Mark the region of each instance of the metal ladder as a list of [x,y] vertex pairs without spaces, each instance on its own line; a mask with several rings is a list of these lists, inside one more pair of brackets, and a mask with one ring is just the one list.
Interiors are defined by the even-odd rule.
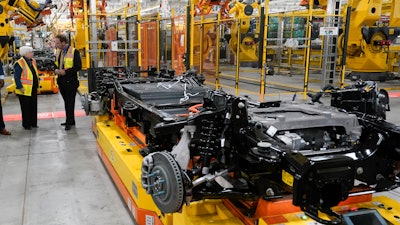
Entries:
[[[339,35],[336,33],[332,34],[325,34],[324,38],[323,51],[322,79],[321,87],[325,87],[328,83],[332,84],[337,76],[336,75],[336,62],[338,55],[338,39]],[[335,28],[339,29],[341,26],[341,0],[330,0],[327,6],[326,13],[327,17],[326,18],[325,27],[330,28]]]

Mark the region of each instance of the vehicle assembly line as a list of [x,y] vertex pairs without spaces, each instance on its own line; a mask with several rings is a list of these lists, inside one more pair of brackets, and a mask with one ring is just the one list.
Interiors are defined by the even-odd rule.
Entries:
[[[38,3],[32,0],[0,1],[0,57],[4,70],[0,75],[2,115],[7,131],[0,120],[0,206],[3,210],[0,217],[0,224],[15,225],[113,224],[164,225],[400,225],[400,91],[400,0],[301,0],[188,0],[112,0],[71,1],[49,0]],[[26,88],[37,88],[37,124],[21,127],[23,105],[16,104],[23,98],[16,93]],[[15,63],[20,57],[28,63],[24,66]],[[25,46],[31,49],[29,57],[24,55]]]
[[[376,83],[362,81],[344,89],[329,87],[324,89],[332,91],[331,106],[318,104],[323,92],[311,95],[312,104],[285,103],[280,101],[259,102],[241,97],[236,97],[219,90],[211,90],[203,85],[197,74],[187,73],[178,78],[172,78],[164,74],[143,78],[131,71],[121,72],[100,70],[92,74],[95,90],[85,97],[84,104],[88,114],[93,115],[93,128],[97,138],[101,157],[107,166],[139,224],[146,224],[147,217],[151,217],[155,224],[178,224],[180,220],[187,224],[196,224],[190,218],[191,213],[203,213],[196,207],[222,207],[222,213],[230,210],[229,216],[216,216],[228,220],[227,224],[250,224],[259,223],[271,213],[263,208],[275,208],[271,204],[287,204],[288,199],[311,219],[324,224],[342,224],[343,216],[331,209],[346,200],[348,204],[371,202],[371,192],[392,190],[398,186],[396,178],[399,164],[398,141],[399,130],[395,125],[385,121],[386,111],[389,107],[388,92],[378,88]],[[361,181],[363,185],[355,186],[355,180]]]

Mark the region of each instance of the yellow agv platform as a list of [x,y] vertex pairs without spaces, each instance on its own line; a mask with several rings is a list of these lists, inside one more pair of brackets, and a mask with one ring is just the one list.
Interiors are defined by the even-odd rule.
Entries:
[[[253,217],[247,217],[228,200],[208,200],[193,202],[188,206],[183,206],[182,212],[170,214],[162,214],[158,209],[151,198],[141,186],[141,166],[143,157],[139,153],[141,140],[134,140],[111,119],[106,116],[94,116],[92,120],[93,129],[98,145],[98,153],[135,220],[138,225],[204,225],[208,224],[227,225],[251,225],[255,224],[264,225],[303,225],[318,224],[302,212],[299,207],[293,206],[290,198],[271,201],[260,200],[257,202],[250,202],[247,204],[258,204],[257,210]],[[390,198],[383,196],[373,198],[371,193],[352,197],[347,200],[334,209],[341,212],[354,211],[361,208],[375,209],[391,224],[400,224],[400,203]]]

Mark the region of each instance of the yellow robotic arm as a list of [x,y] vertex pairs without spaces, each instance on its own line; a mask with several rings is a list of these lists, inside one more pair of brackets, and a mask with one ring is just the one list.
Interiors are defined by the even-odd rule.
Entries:
[[7,55],[8,54],[9,44],[13,42],[13,29],[9,22],[9,18],[8,13],[9,12],[11,7],[9,6],[7,1],[1,1],[0,4],[0,59],[4,59]]
[[7,4],[17,9],[19,15],[23,17],[28,23],[32,23],[36,21],[43,9],[50,4],[51,4],[51,0],[47,0],[43,5],[33,1],[27,0],[9,0]]
[[[349,26],[350,32],[347,39],[346,64],[348,68],[352,71],[350,75],[351,79],[376,80],[384,81],[393,77],[389,70],[388,59],[388,54],[389,48],[392,42],[400,33],[400,0],[391,0],[392,10],[390,16],[390,24],[378,24],[383,14],[382,12],[383,0],[366,1],[362,0],[349,0],[347,4],[351,7],[350,21],[346,22],[346,26]],[[314,0],[314,6],[319,7],[326,8],[329,0]],[[339,42],[339,52],[343,49],[345,41],[343,33]],[[309,4],[309,0],[303,0],[299,5],[305,5]]]
[[399,19],[398,13],[400,1],[398,0],[392,0],[392,7],[395,9],[390,17],[391,22],[388,27],[387,24],[378,24],[379,21],[382,15],[382,0],[369,1],[353,0],[350,5],[352,9],[350,23],[346,23],[350,28],[351,32],[348,38],[346,63],[348,68],[352,70],[350,77],[354,80],[358,79],[369,80],[378,80],[383,81],[387,79],[391,79],[394,75],[389,72],[388,57],[389,48],[392,42],[400,33],[400,28],[398,26],[393,26]]
[[[257,1],[251,4],[247,4],[243,2],[234,2],[231,4],[232,6],[229,11],[229,14],[234,14],[234,18],[240,19],[240,25],[237,23],[233,23],[231,26],[231,33],[229,41],[229,45],[232,52],[237,53],[237,48],[239,44],[239,55],[240,61],[245,62],[253,62],[258,60],[257,49],[257,44],[259,41],[259,37],[258,37],[260,30],[259,26],[253,22],[251,17],[253,13],[253,10],[257,8],[260,13],[260,2]],[[238,33],[240,36],[240,42],[238,39]]]
[[8,54],[9,46],[13,43],[14,39],[13,34],[13,28],[10,23],[9,12],[12,11],[17,11],[19,16],[21,16],[28,23],[32,23],[36,21],[43,10],[51,4],[51,0],[46,0],[45,4],[40,4],[36,2],[29,0],[7,0],[5,1],[0,1],[0,60],[5,58]]

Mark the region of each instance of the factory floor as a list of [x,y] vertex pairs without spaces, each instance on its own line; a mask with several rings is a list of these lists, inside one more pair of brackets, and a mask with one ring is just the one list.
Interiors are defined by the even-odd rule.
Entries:
[[[60,94],[44,94],[38,96],[39,128],[25,131],[21,124],[20,109],[18,99],[14,94],[9,94],[3,106],[3,111],[6,127],[12,134],[11,136],[0,135],[0,225],[124,225],[135,224],[129,210],[125,205],[98,155],[96,141],[91,128],[91,118],[85,114],[81,107],[80,96],[76,95],[76,125],[71,130],[67,131],[59,124],[65,121],[63,101]],[[390,101],[391,110],[388,114],[388,120],[400,126],[400,99],[393,90]],[[387,193],[379,193],[400,201],[400,188]],[[5,87],[1,92],[4,96]],[[398,83],[390,83],[399,86]],[[292,82],[294,78],[289,78]]]
[[[134,224],[129,211],[120,197],[112,181],[98,156],[95,138],[91,129],[91,118],[85,114],[81,107],[79,95],[76,96],[76,125],[71,130],[67,131],[59,124],[65,121],[63,101],[60,94],[47,94],[38,96],[39,128],[30,130],[26,130],[22,127],[18,97],[10,93],[3,106],[3,111],[6,128],[13,134],[9,136],[0,135],[0,225],[125,225]],[[2,88],[2,94],[6,91]]]

